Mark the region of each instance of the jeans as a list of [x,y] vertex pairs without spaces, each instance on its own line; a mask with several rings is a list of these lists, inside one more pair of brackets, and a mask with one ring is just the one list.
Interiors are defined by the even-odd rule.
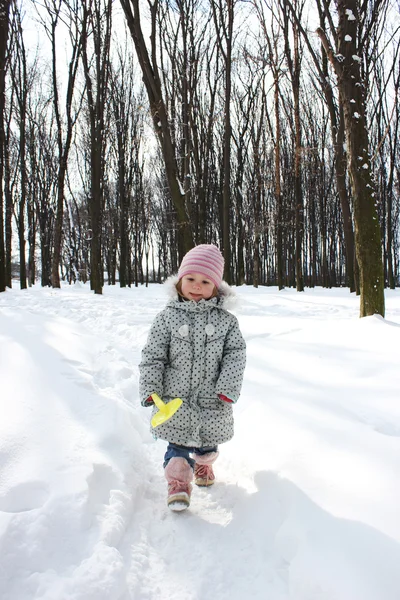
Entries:
[[203,447],[199,448],[182,446],[172,443],[169,443],[164,457],[164,461],[163,466],[165,468],[171,458],[178,457],[185,458],[192,468],[194,470],[195,460],[189,456],[194,453],[196,454],[203,455],[212,452],[217,452],[218,446],[210,447]]

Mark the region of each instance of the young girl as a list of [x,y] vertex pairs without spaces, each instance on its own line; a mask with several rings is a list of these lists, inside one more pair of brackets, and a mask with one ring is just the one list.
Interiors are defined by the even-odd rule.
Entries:
[[[236,317],[227,311],[228,300],[234,295],[227,283],[222,281],[224,260],[218,248],[213,245],[203,244],[192,249],[184,256],[177,275],[168,280],[172,298],[162,312],[156,316],[143,351],[140,366],[140,395],[143,406],[153,406],[152,394],[157,393],[166,403],[179,396],[183,401],[182,405],[170,419],[152,430],[155,437],[169,442],[164,459],[164,470],[168,485],[168,506],[173,510],[182,510],[189,507],[193,476],[198,486],[208,486],[214,483],[215,478],[212,466],[218,456],[218,445],[233,438],[233,417],[232,404],[237,401],[240,393],[245,365],[245,344]],[[153,414],[158,410],[154,407]]]

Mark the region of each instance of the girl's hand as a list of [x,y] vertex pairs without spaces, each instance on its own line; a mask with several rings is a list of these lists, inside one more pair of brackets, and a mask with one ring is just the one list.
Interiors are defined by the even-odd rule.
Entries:
[[229,398],[226,396],[222,394],[218,394],[219,399],[225,402],[229,403],[233,403],[233,401]]

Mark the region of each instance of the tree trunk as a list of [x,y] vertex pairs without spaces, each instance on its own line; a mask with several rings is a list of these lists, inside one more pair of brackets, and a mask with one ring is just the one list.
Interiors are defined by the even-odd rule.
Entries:
[[362,79],[360,65],[363,49],[357,47],[359,21],[361,17],[358,0],[336,0],[339,18],[339,24],[337,34],[337,52],[333,52],[325,33],[321,29],[317,30],[329,59],[335,70],[343,110],[347,144],[348,165],[353,195],[356,255],[360,273],[360,317],[376,314],[384,315],[385,309],[381,235],[374,194],[370,160],[368,151],[369,147],[364,90],[365,83]]
[[[350,288],[350,292],[354,292],[356,288],[355,279],[355,260],[354,235],[352,217],[349,202],[346,181],[346,166],[347,162],[346,155],[344,151],[345,127],[342,107],[340,106],[339,120],[336,137],[334,137],[335,165],[336,181],[343,218],[345,244],[346,262],[346,272],[347,282]],[[334,127],[330,130],[334,133]]]
[[8,138],[4,147],[4,183],[5,205],[5,250],[6,272],[6,284],[10,289],[12,285],[12,229],[13,207],[13,202],[11,190],[9,153],[8,142]]
[[16,41],[17,52],[16,50],[15,60],[11,61],[11,73],[16,94],[16,103],[18,111],[19,141],[19,166],[20,184],[18,208],[17,223],[19,246],[19,255],[20,289],[27,289],[27,274],[25,249],[26,243],[25,236],[25,232],[27,197],[27,175],[26,152],[26,132],[28,85],[27,60],[20,13],[16,10],[15,15]]
[[94,139],[91,140],[94,145],[91,149],[91,195],[89,201],[89,211],[92,233],[90,259],[90,281],[91,289],[96,294],[102,294],[103,279],[102,245],[101,238],[103,207],[102,178],[101,173],[102,169],[101,164],[102,160],[101,149],[94,144]]
[[36,222],[33,199],[29,198],[27,206],[28,224],[28,241],[29,245],[28,266],[28,285],[31,286],[35,284],[36,276],[35,262],[36,242]]
[[[293,57],[291,50],[289,40],[289,11],[291,7],[286,0],[282,0],[283,29],[285,53],[289,69],[293,96],[294,112],[294,200],[295,226],[295,253],[296,287],[297,291],[304,291],[303,267],[302,262],[304,230],[304,213],[302,183],[302,152],[301,129],[300,106],[300,79],[301,61],[299,31],[296,19],[292,21],[293,44]],[[295,13],[302,11],[302,6],[298,7],[298,4],[296,0],[294,9]]]
[[[398,105],[396,102],[396,110],[394,131],[392,144],[392,148],[390,154],[390,169],[388,185],[387,204],[387,238],[386,249],[387,259],[388,285],[390,289],[395,289],[396,285],[395,280],[393,261],[393,240],[394,236],[393,217],[393,207],[394,191],[393,187],[394,179],[394,175],[396,167],[396,152],[398,147],[399,131],[399,114]],[[399,91],[400,73],[395,88],[398,96]]]
[[283,202],[281,186],[281,168],[280,164],[281,158],[281,129],[280,120],[279,97],[279,74],[275,71],[274,78],[274,103],[275,121],[276,135],[274,155],[275,163],[275,190],[276,212],[276,237],[277,271],[277,281],[278,289],[281,290],[284,288],[284,263],[283,240]]
[[6,290],[6,263],[4,237],[4,203],[3,188],[4,166],[4,152],[5,136],[4,123],[5,101],[5,87],[6,65],[6,54],[9,24],[9,13],[11,0],[0,0],[0,293]]
[[230,223],[231,219],[230,214],[231,206],[230,197],[231,191],[230,187],[231,169],[231,120],[230,113],[231,91],[232,38],[233,32],[234,6],[233,0],[228,0],[228,34],[226,40],[225,84],[225,93],[224,104],[225,108],[224,123],[224,141],[223,164],[223,194],[222,209],[223,221],[222,225],[223,239],[223,248],[225,261],[224,265],[224,279],[228,284],[232,284],[231,244],[231,230]]
[[54,246],[53,257],[51,263],[51,280],[53,288],[60,288],[60,275],[59,270],[61,257],[61,253],[63,230],[64,197],[64,186],[66,171],[66,166],[64,167],[62,158],[60,156],[60,162],[57,180],[57,199],[54,232]]

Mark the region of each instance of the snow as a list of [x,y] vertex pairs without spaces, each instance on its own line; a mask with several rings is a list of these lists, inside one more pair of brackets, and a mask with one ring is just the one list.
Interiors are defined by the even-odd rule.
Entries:
[[183,197],[185,194],[185,192],[181,182],[179,178],[177,176],[177,182],[179,187],[180,193]]
[[191,509],[179,514],[168,512],[162,466],[165,442],[155,441],[149,431],[150,412],[138,402],[138,361],[151,321],[167,300],[162,285],[126,289],[105,286],[103,296],[93,295],[85,284],[54,290],[36,287],[23,291],[17,289],[0,294],[0,554],[0,599],[5,600],[223,600],[359,600],[397,600],[400,596],[400,510],[400,419],[399,384],[400,298],[398,290],[386,290],[386,320],[378,316],[359,319],[359,298],[345,289],[324,290],[316,288],[300,294],[290,289],[240,287],[236,312],[249,349],[243,393],[235,409],[236,436],[221,448],[215,468],[217,482],[213,488],[193,490]]
[[341,54],[339,53],[334,55],[336,59],[340,62],[343,62],[344,60],[344,56]]

